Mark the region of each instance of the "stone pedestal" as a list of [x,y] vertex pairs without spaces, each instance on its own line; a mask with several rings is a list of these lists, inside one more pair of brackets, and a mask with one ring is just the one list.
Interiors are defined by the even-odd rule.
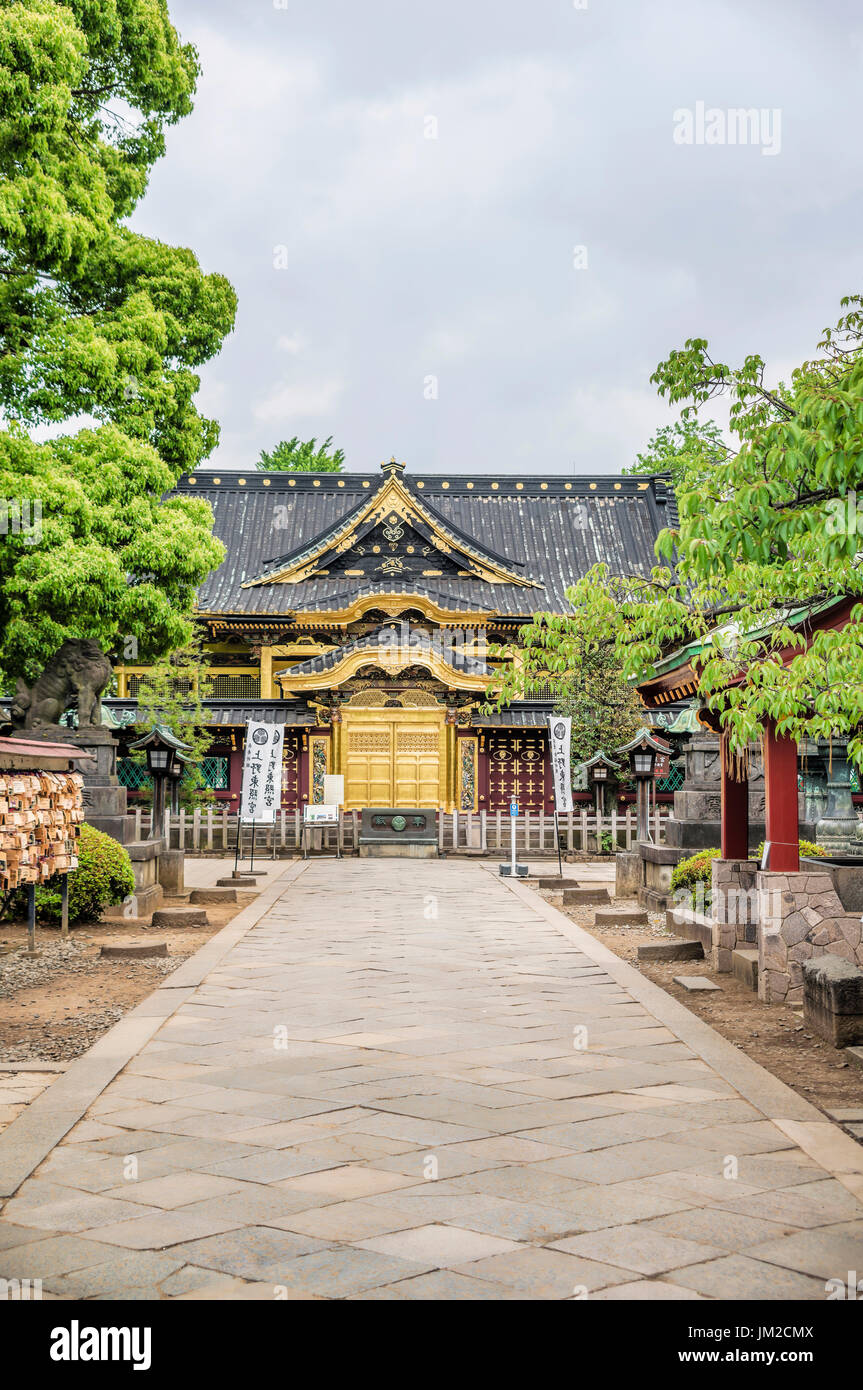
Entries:
[[804,1022],[837,1048],[859,1045],[863,1040],[863,970],[838,955],[828,953],[816,960],[805,962],[803,967],[804,987]]
[[754,945],[757,938],[758,900],[757,876],[758,864],[753,860],[728,860],[716,859],[711,864],[711,917],[713,922],[712,941],[712,956],[714,967],[717,971],[731,972],[733,968],[733,954],[736,949]]
[[165,895],[171,897],[177,897],[184,894],[184,853],[183,849],[173,850],[162,848],[159,858],[158,874],[160,883]]
[[[674,794],[673,814],[666,825],[666,845],[682,850],[679,858],[687,857],[702,849],[719,847],[721,842],[721,767],[719,737],[705,731],[691,736],[684,753],[685,779],[683,787]],[[749,829],[750,847],[756,845],[764,838],[765,798],[763,766],[760,751],[753,749],[750,756],[749,791]]]

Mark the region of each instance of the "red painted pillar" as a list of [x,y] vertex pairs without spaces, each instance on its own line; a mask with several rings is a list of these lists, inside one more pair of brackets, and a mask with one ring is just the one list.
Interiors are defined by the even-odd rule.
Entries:
[[766,724],[764,740],[764,759],[766,806],[766,840],[770,846],[768,865],[769,870],[779,872],[795,872],[799,870],[799,841],[797,763],[797,744],[792,738],[777,734],[773,720]]
[[728,735],[722,734],[720,742],[721,772],[721,855],[723,859],[744,860],[748,858],[748,777],[738,782],[732,778],[728,765]]

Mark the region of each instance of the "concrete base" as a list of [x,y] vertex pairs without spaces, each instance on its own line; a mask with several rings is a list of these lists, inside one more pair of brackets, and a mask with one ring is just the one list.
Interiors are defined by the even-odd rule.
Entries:
[[164,844],[163,840],[146,840],[127,843],[125,847],[130,859],[135,881],[133,916],[146,916],[161,906],[165,895],[159,877],[160,855]]
[[[515,868],[515,877],[522,878],[527,878],[529,873],[527,865],[516,863]],[[499,872],[500,876],[509,877],[513,876],[511,863],[499,864]]]
[[387,843],[385,844],[360,844],[358,853],[360,858],[391,858],[433,859],[438,857],[438,849],[436,845],[426,844],[409,844]]
[[739,948],[733,951],[731,957],[733,976],[753,991],[757,991],[758,979],[758,949]]
[[683,907],[666,910],[666,929],[676,935],[685,939],[694,939],[701,942],[706,956],[712,951],[713,939],[713,924],[711,920]]

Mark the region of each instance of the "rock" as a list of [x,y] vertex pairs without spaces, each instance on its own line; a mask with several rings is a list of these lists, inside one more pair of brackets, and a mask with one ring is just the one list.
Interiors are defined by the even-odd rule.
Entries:
[[249,888],[253,888],[257,886],[257,877],[248,875],[230,875],[232,876],[217,879],[216,884],[217,887],[234,887],[242,889]]
[[687,976],[673,977],[674,982],[690,992],[713,991],[718,991],[721,987],[706,977],[692,975],[694,976]]
[[153,914],[152,923],[153,928],[170,928],[207,926],[209,922],[207,914],[202,908],[176,907],[159,909]]
[[703,944],[699,941],[678,938],[678,940],[639,945],[637,952],[638,960],[655,961],[668,961],[704,959]]

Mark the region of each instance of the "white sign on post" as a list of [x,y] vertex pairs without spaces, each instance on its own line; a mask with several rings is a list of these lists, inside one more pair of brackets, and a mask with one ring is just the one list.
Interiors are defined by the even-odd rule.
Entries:
[[550,714],[548,718],[549,732],[550,756],[555,804],[555,810],[560,813],[570,813],[573,808],[570,757],[571,727],[572,718]]
[[281,799],[281,773],[284,725],[250,721],[247,725],[243,769],[241,819],[244,824],[274,824]]
[[303,807],[303,817],[305,825],[339,825],[339,806],[335,804],[317,804],[308,804]]

